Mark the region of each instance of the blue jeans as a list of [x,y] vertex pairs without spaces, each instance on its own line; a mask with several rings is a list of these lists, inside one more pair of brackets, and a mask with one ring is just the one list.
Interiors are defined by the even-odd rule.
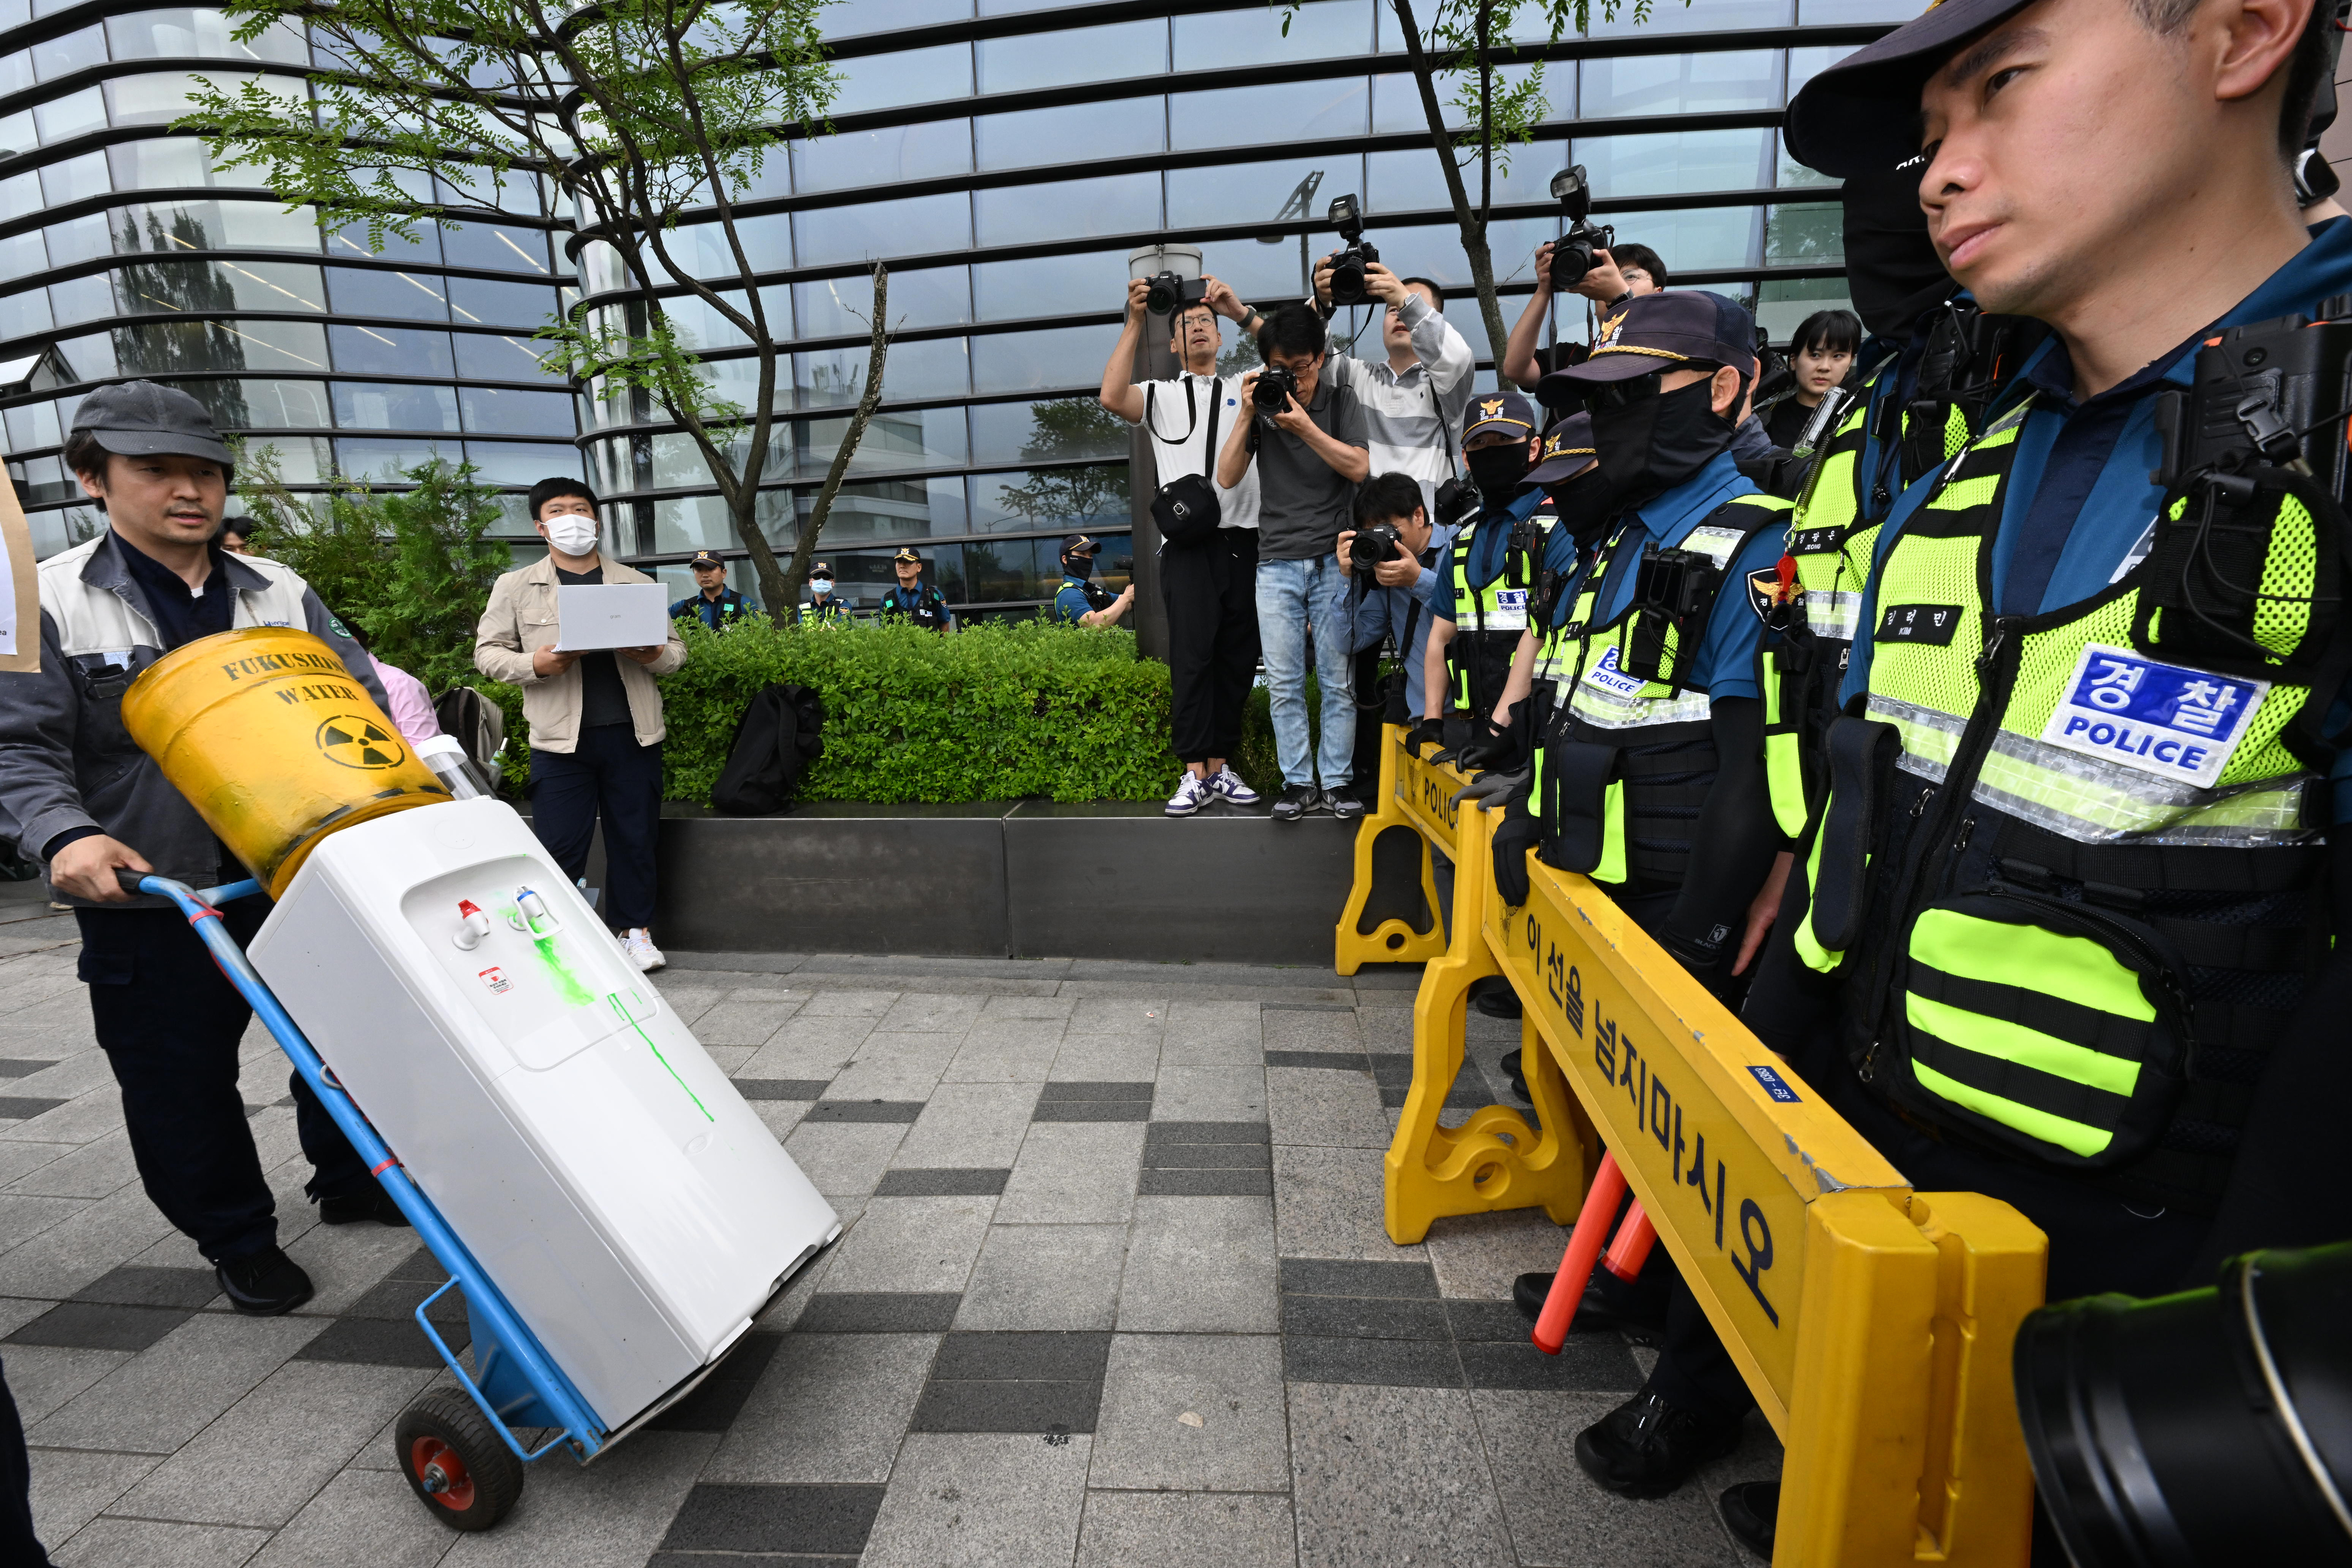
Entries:
[[1348,597],[1348,580],[1328,553],[1311,559],[1259,561],[1255,592],[1269,692],[1271,718],[1285,782],[1291,786],[1317,784],[1318,758],[1309,757],[1310,731],[1305,697],[1307,645],[1311,630],[1320,695],[1319,772],[1322,788],[1338,789],[1350,783],[1357,715],[1354,705],[1351,650],[1354,635]]

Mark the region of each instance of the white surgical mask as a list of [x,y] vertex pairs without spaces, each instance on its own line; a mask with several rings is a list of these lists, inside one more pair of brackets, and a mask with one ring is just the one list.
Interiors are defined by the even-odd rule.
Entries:
[[821,594],[830,594],[834,586],[833,580],[826,578],[814,578],[810,580],[813,591]]
[[596,523],[593,518],[576,514],[563,514],[546,520],[547,538],[553,548],[564,555],[574,557],[585,556],[595,549],[598,536]]

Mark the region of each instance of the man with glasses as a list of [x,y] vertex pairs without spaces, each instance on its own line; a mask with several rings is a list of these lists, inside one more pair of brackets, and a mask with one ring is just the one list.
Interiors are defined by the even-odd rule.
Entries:
[[[1381,359],[1360,358],[1341,350],[1331,355],[1328,372],[1335,383],[1352,393],[1362,408],[1371,470],[1406,473],[1420,482],[1433,526],[1442,525],[1435,502],[1436,488],[1453,475],[1450,446],[1459,435],[1475,387],[1475,358],[1465,340],[1444,319],[1439,286],[1426,277],[1400,277],[1377,262],[1364,267],[1366,294],[1381,304]],[[1325,258],[1315,272],[1316,308],[1330,313],[1330,258]]]

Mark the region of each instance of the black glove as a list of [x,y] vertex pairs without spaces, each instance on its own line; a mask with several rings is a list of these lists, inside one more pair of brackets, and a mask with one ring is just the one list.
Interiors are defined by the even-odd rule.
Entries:
[[1516,749],[1512,727],[1496,726],[1490,717],[1475,720],[1476,732],[1469,744],[1463,747],[1458,755],[1459,765],[1469,770],[1482,770],[1507,767],[1513,761]]
[[1505,819],[1492,836],[1495,884],[1507,907],[1523,906],[1529,895],[1530,881],[1527,867],[1527,854],[1540,840],[1540,827],[1523,802],[1516,802],[1507,809]]
[[1424,745],[1441,745],[1443,738],[1444,720],[1436,718],[1423,719],[1407,736],[1404,743],[1409,754],[1418,758]]

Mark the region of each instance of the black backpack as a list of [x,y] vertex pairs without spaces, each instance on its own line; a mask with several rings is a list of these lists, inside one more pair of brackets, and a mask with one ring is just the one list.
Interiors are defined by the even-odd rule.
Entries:
[[756,694],[744,711],[730,747],[729,757],[712,790],[712,809],[729,815],[757,816],[788,811],[799,779],[810,761],[822,754],[823,704],[816,692],[798,685],[770,685]]
[[505,737],[505,716],[499,705],[476,689],[459,685],[442,695],[435,703],[436,721],[445,734],[458,740],[476,765],[495,784],[503,773],[501,752]]

